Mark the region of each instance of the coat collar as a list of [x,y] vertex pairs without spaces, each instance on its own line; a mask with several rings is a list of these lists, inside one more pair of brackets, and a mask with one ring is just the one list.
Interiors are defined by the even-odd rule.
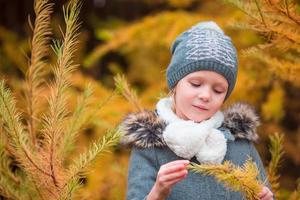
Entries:
[[[121,144],[127,146],[134,146],[140,148],[158,147],[162,147],[167,146],[162,136],[163,131],[166,127],[166,123],[158,117],[157,113],[154,111],[145,110],[137,113],[133,113],[128,115],[124,120],[120,127],[121,131],[123,132],[123,136],[121,140]],[[228,129],[235,138],[236,139],[245,139],[251,141],[257,141],[258,137],[256,129],[259,124],[259,119],[255,112],[253,108],[247,104],[241,103],[236,103],[224,111],[224,121],[221,128]]]

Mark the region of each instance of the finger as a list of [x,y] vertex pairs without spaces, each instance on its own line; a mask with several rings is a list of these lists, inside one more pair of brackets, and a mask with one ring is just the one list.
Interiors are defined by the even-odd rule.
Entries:
[[273,200],[273,195],[269,194],[267,194],[267,195],[260,199],[261,200]]
[[170,173],[176,171],[177,171],[186,167],[189,163],[189,161],[187,160],[175,160],[177,161],[173,161],[165,164],[160,167],[159,173],[164,174]]
[[191,162],[188,160],[174,160],[176,161],[169,162],[161,166],[163,167],[176,165],[180,164],[187,165]]
[[257,196],[261,199],[262,199],[266,197],[267,193],[261,193]]
[[175,164],[177,165],[166,166],[162,167],[160,171],[162,172],[160,173],[165,175],[170,173],[174,173],[174,172],[182,170],[186,168],[186,165],[182,164]]
[[183,170],[173,173],[168,174],[164,176],[160,177],[160,182],[168,182],[178,178],[180,178],[186,175],[188,172],[187,170]]
[[273,194],[268,187],[264,187],[261,193],[259,194],[259,198],[262,200],[272,200],[273,198]]
[[264,186],[262,189],[262,191],[258,194],[259,198],[263,198],[267,195],[268,191],[268,188]]
[[273,194],[269,189],[267,193],[262,199],[265,200],[273,200]]
[[171,187],[180,181],[186,178],[187,176],[187,174],[183,176],[176,179],[174,179],[171,181],[170,181],[166,183],[170,185],[170,187]]

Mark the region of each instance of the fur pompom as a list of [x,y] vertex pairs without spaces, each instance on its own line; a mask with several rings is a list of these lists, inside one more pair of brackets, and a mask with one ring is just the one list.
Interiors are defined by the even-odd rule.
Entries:
[[247,139],[251,141],[256,141],[258,140],[258,136],[256,132],[256,128],[259,126],[260,122],[259,123],[259,118],[252,107],[250,105],[243,103],[237,103],[235,104],[224,111],[224,117],[225,119],[222,126],[228,128],[235,137],[236,138],[242,138]]
[[162,120],[158,118],[157,114],[153,111],[143,111],[138,113],[134,113],[127,116],[123,122],[120,127],[124,135],[121,140],[121,144],[127,146],[134,146],[142,148],[157,147],[161,147],[166,145],[162,137],[162,133],[165,128],[166,124]]

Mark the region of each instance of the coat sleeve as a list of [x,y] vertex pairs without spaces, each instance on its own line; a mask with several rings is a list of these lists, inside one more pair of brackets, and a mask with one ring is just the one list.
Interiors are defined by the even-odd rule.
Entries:
[[[260,156],[255,147],[252,143],[250,143],[250,147],[251,157],[252,157],[254,162],[255,162],[258,168],[260,177],[259,177],[262,182],[265,183],[265,187],[266,186],[272,191],[271,185],[270,184],[267,178],[267,177],[264,166],[260,157]],[[274,195],[274,200],[275,200],[275,196]]]
[[146,199],[147,195],[151,190],[155,182],[158,170],[158,166],[155,151],[153,148],[143,149],[133,148],[131,154],[129,164],[128,176],[127,189],[127,200],[142,200]]

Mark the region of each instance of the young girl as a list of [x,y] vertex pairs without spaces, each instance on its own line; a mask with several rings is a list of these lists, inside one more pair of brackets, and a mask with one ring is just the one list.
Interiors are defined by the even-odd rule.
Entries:
[[[218,25],[213,22],[202,22],[179,35],[174,42],[171,49],[172,58],[167,70],[167,76],[168,86],[172,93],[171,97],[165,98],[158,101],[155,111],[145,111],[129,115],[124,121],[121,127],[124,132],[122,143],[132,147],[129,169],[127,199],[132,200],[183,200],[187,199],[196,200],[241,200],[244,196],[239,192],[233,192],[214,179],[214,177],[187,171],[186,166],[191,162],[217,164],[227,160],[240,166],[250,157],[258,165],[261,181],[266,181],[265,171],[260,158],[252,142],[258,139],[255,128],[259,125],[258,118],[249,106],[242,104],[237,104],[223,112],[219,111],[224,101],[229,97],[235,85],[237,73],[237,56],[236,51],[229,37],[225,35]],[[264,186],[259,194],[261,200],[273,200],[273,195],[267,182],[267,186]]]

